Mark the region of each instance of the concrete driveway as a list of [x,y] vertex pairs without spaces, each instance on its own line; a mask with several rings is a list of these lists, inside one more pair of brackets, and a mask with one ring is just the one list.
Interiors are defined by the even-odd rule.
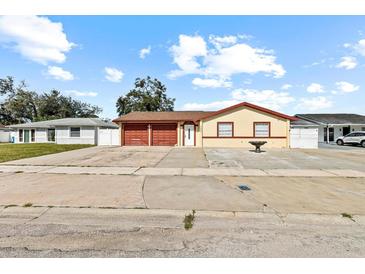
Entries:
[[104,167],[143,167],[166,168],[231,168],[256,169],[347,169],[352,170],[365,171],[365,149],[359,148],[350,150],[336,149],[268,149],[261,153],[255,153],[247,148],[185,148],[163,147],[93,147],[83,149],[43,156],[2,163],[6,165],[21,165],[44,166],[42,165],[65,166]]
[[87,166],[120,167],[152,167],[159,163],[169,152],[173,148],[169,147],[125,147],[115,146],[111,147],[107,146],[97,146],[88,148],[54,154],[31,158],[7,162],[1,164],[26,165],[33,165],[40,166],[44,165],[67,166]]
[[240,148],[206,148],[204,149],[207,160],[209,161],[210,167],[239,167],[247,169],[350,169],[362,171],[365,171],[365,149],[350,150],[330,149],[267,149],[262,153],[254,153],[248,149]]

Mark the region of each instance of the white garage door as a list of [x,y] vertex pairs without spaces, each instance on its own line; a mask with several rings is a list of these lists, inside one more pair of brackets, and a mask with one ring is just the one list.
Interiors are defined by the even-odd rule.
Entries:
[[98,145],[120,145],[119,130],[120,129],[99,129],[98,132]]
[[291,148],[318,148],[318,128],[291,128],[290,133],[290,138]]

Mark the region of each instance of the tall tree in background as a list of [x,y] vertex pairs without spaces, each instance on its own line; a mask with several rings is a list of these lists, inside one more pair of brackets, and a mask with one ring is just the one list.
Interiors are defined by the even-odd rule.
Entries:
[[91,105],[71,98],[63,95],[57,90],[53,90],[48,93],[39,94],[33,91],[29,91],[24,81],[21,82],[16,86],[13,78],[9,76],[3,79],[0,79],[0,99],[4,99],[0,101],[0,123],[7,125],[11,124],[45,120],[72,117],[74,118],[79,117],[83,118],[96,117],[102,110],[100,107]]
[[149,76],[146,78],[137,78],[134,83],[135,87],[131,90],[124,96],[120,96],[117,101],[116,105],[118,114],[123,115],[133,111],[149,111],[153,112],[164,111],[173,111],[175,99],[173,98],[168,98],[166,94],[167,89],[157,78],[153,79]]

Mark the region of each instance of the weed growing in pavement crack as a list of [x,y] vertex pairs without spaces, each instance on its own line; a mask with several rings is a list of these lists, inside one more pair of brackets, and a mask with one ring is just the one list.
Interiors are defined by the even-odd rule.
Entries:
[[30,207],[34,204],[27,202],[29,203],[26,203],[22,206],[25,207]]
[[193,226],[196,211],[194,210],[192,210],[192,213],[187,214],[189,215],[185,215],[184,219],[183,223],[184,221],[184,226],[185,230],[188,230],[192,228]]
[[356,221],[353,219],[353,215],[346,213],[341,213],[341,216],[344,218],[348,218],[354,222]]

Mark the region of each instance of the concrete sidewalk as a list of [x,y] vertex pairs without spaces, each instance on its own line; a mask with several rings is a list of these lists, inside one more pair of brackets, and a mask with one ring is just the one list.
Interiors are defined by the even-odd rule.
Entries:
[[108,175],[132,175],[155,176],[238,176],[247,176],[292,177],[340,177],[361,178],[365,178],[365,172],[348,169],[248,169],[236,167],[237,168],[185,168],[137,167],[121,167],[99,166],[101,167],[93,166],[57,166],[51,165],[47,166],[17,165],[0,165],[0,172],[5,173],[32,173],[55,174],[85,174]]

